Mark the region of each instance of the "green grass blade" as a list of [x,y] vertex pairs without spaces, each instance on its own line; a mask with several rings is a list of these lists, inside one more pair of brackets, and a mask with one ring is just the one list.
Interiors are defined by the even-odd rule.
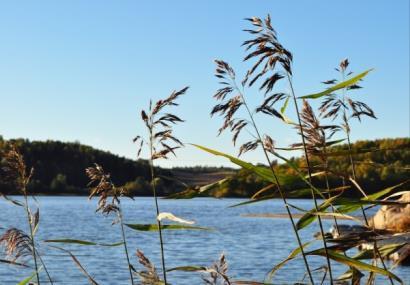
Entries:
[[265,201],[273,199],[276,197],[275,194],[271,194],[257,198],[245,201],[246,202],[243,202],[229,206],[229,208],[232,208],[247,205],[251,204]]
[[201,150],[202,150],[217,156],[221,156],[226,158],[230,160],[233,163],[243,168],[251,171],[267,181],[276,184],[273,176],[271,172],[268,168],[259,166],[256,166],[252,164],[239,159],[235,157],[218,151],[201,146],[196,144],[191,144]]
[[410,181],[408,180],[393,186],[387,188],[377,192],[359,200],[354,200],[346,198],[339,198],[335,203],[335,205],[341,205],[337,209],[338,212],[343,213],[348,213],[357,210],[362,206],[371,204],[372,205],[393,205],[398,203],[391,201],[377,200],[390,193],[396,189],[408,183]]
[[326,249],[319,249],[309,252],[307,252],[306,255],[314,255],[328,257],[335,261],[357,269],[375,273],[390,277],[394,279],[400,283],[400,284],[404,284],[402,280],[397,276],[389,271],[383,269],[363,262],[357,260],[343,255],[331,250],[327,250],[327,256],[325,250]]
[[353,85],[366,76],[369,72],[373,70],[374,69],[370,69],[368,70],[363,72],[345,81],[339,83],[329,88],[324,91],[317,93],[307,95],[299,97],[299,98],[304,99],[316,99],[330,94],[336,91],[350,86]]
[[324,212],[326,209],[332,205],[334,201],[339,197],[335,196],[325,200],[322,204],[319,205],[317,211],[316,210],[315,208],[309,211],[300,218],[296,224],[297,231],[298,230],[300,230],[306,227],[311,224],[311,223],[317,219],[317,212]]
[[5,263],[10,265],[14,265],[24,267],[29,267],[28,265],[21,263],[10,260],[2,259],[0,259],[0,263]]
[[[378,248],[379,251],[381,256],[384,257],[388,256],[392,254],[400,249],[407,244],[405,243],[401,243],[399,244],[389,244],[379,247]],[[379,258],[379,256],[374,254],[374,249],[368,249],[360,252],[353,257],[353,258],[357,260],[368,259]]]
[[36,274],[42,270],[42,267],[41,267],[36,271],[35,271],[28,277],[18,283],[17,285],[25,285],[29,283],[36,275]]
[[203,271],[207,271],[207,268],[202,266],[178,266],[180,267],[176,267],[169,269],[167,269],[167,272],[176,271],[193,272]]
[[302,249],[303,247],[303,249],[307,247],[314,242],[312,241],[305,243],[302,246],[302,248],[300,247],[297,248],[292,251],[287,258],[276,265],[272,268],[268,274],[267,281],[270,282],[271,282],[273,277],[276,272],[288,262],[293,259],[301,253]]
[[111,243],[113,244],[98,243],[90,241],[81,240],[73,239],[53,239],[49,240],[45,240],[44,242],[51,243],[65,243],[82,245],[89,246],[101,246],[112,247],[119,246],[123,244],[123,242]]

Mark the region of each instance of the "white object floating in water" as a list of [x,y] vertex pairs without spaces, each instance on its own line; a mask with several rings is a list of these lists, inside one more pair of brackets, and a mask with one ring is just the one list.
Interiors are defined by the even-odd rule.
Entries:
[[189,225],[196,223],[193,221],[187,220],[180,218],[176,216],[171,213],[165,212],[161,212],[157,217],[158,220],[160,221],[165,219],[168,220],[180,223],[187,224],[191,224]]

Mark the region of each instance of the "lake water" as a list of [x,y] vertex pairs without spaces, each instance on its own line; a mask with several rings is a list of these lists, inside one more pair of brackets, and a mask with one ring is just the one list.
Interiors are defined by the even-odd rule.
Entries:
[[[287,256],[296,246],[296,241],[288,219],[257,218],[246,217],[242,215],[253,213],[285,213],[281,200],[276,200],[233,208],[227,207],[245,200],[239,199],[222,199],[199,198],[190,200],[160,200],[161,212],[170,212],[183,218],[196,221],[196,225],[214,229],[214,231],[164,231],[167,268],[186,265],[210,265],[224,251],[229,265],[229,276],[236,279],[262,281],[269,270]],[[68,255],[49,247],[41,240],[65,238],[88,240],[105,243],[113,243],[121,240],[119,225],[110,226],[112,219],[95,212],[96,200],[88,201],[86,197],[38,197],[40,209],[40,227],[36,237],[39,242],[40,250],[48,269],[56,284],[89,284]],[[127,267],[122,247],[83,246],[60,244],[64,248],[71,250],[99,284],[129,284]],[[158,232],[138,232],[127,228],[126,232],[133,266],[141,269],[135,256],[136,248],[141,250],[160,268]],[[154,223],[155,212],[152,198],[136,198],[135,201],[123,199],[124,220],[129,223]],[[0,232],[12,226],[26,230],[26,220],[23,209],[0,200]],[[304,274],[304,266],[301,259],[296,259],[285,266],[275,275],[274,284],[292,284],[302,279]],[[0,285],[14,284],[31,275],[32,270],[8,265],[0,263]],[[199,273],[170,272],[168,275],[170,284],[194,285],[203,284]],[[410,284],[410,267],[398,267],[394,272],[405,280],[405,284]],[[317,228],[312,227],[300,232],[304,242],[312,240]],[[321,258],[309,258],[312,270],[325,264],[325,260]],[[292,203],[306,209],[311,208],[311,202],[306,200],[292,200]],[[334,269],[334,277],[342,274],[347,268],[337,265]],[[331,221],[324,221],[326,230],[331,227]],[[41,278],[46,285],[46,276],[41,271]],[[318,272],[315,276],[319,281],[323,273]],[[382,278],[377,284],[387,284]]]

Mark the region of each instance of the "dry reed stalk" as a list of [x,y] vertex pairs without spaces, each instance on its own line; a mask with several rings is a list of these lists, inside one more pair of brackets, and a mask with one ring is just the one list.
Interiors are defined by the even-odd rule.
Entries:
[[[130,279],[131,285],[134,285],[134,281],[132,271],[132,267],[129,256],[128,251],[128,246],[124,226],[122,210],[120,203],[120,197],[124,195],[125,193],[123,188],[117,188],[112,181],[110,174],[107,174],[102,167],[96,163],[94,167],[90,167],[86,169],[86,173],[90,180],[89,185],[95,185],[91,188],[91,192],[88,199],[90,199],[94,196],[98,195],[99,196],[97,212],[100,211],[104,215],[108,215],[111,213],[115,213],[117,217],[112,224],[119,223],[121,228],[121,232],[124,248],[124,252],[126,257]],[[108,204],[107,199],[111,196],[111,200]]]
[[141,118],[148,132],[148,138],[146,139],[139,135],[132,140],[138,145],[137,157],[139,157],[145,144],[148,146],[149,154],[149,161],[151,177],[152,193],[153,191],[156,213],[156,219],[159,231],[159,236],[163,277],[165,284],[167,284],[164,249],[163,236],[161,226],[161,222],[158,218],[160,211],[159,209],[154,161],[158,159],[167,159],[171,153],[176,156],[175,151],[184,145],[173,133],[173,125],[180,123],[184,121],[177,116],[171,113],[164,113],[164,108],[179,105],[175,102],[181,95],[185,94],[189,87],[185,87],[178,91],[174,91],[165,99],[157,101],[154,106],[150,100],[148,111],[142,110],[141,113]]

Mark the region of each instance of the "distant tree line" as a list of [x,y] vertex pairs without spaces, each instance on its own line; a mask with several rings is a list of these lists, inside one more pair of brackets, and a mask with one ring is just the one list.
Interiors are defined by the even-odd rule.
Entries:
[[[7,141],[13,144],[20,150],[23,155],[28,168],[34,167],[34,172],[32,180],[29,186],[29,192],[36,193],[58,195],[64,194],[75,195],[86,195],[88,192],[87,187],[88,179],[85,173],[86,168],[92,166],[96,163],[102,166],[106,172],[111,173],[111,177],[114,183],[119,186],[125,186],[132,194],[139,195],[151,195],[149,168],[147,160],[140,160],[136,161],[122,157],[78,143],[69,143],[57,141],[30,141],[23,139]],[[5,178],[0,167],[0,186],[3,193],[15,194],[15,190]],[[162,181],[158,181],[158,190],[161,195],[167,194],[169,189],[175,187],[174,182],[167,180]],[[0,136],[0,154],[7,149],[7,142]],[[170,175],[170,170],[157,169],[159,174],[165,176]]]
[[[352,149],[358,183],[364,189],[367,194],[369,194],[400,183],[410,179],[410,138],[398,138],[396,139],[382,139],[371,141],[359,141],[353,144]],[[213,190],[212,195],[220,197],[250,197],[268,185],[264,180],[248,171],[242,169],[230,177],[219,187]],[[339,173],[350,173],[351,169],[347,145],[340,145],[329,148],[329,163],[328,168],[335,175],[329,175],[330,188],[340,187],[344,185],[351,185],[346,176],[344,180],[336,175]],[[295,171],[285,164],[276,164],[276,172],[283,187],[291,198],[292,196],[292,190],[302,189],[307,188],[305,182],[296,175]],[[326,186],[324,176],[316,176],[313,181],[315,186],[325,189]],[[291,162],[295,164],[301,169],[307,168],[306,167],[304,158],[290,158]],[[360,192],[353,187],[345,191],[345,196],[361,196]],[[311,160],[313,165],[319,165],[321,162],[313,157]],[[309,191],[305,197],[309,197]]]
[[[102,165],[105,170],[110,173],[113,181],[116,185],[124,187],[130,194],[140,196],[147,196],[151,195],[149,167],[147,160],[132,160],[77,143],[69,143],[57,141],[30,141],[23,139],[19,139],[7,141],[0,136],[0,166],[2,162],[2,153],[6,150],[8,143],[13,143],[23,154],[28,167],[34,167],[32,182],[29,186],[29,192],[51,195],[84,195],[88,193],[85,169],[95,163]],[[371,141],[359,141],[354,144],[352,149],[359,184],[369,193],[400,183],[410,178],[410,138],[399,138],[397,139],[383,139]],[[168,195],[184,190],[183,184],[178,182],[178,177],[174,173],[184,173],[186,177],[198,176],[202,174],[231,172],[226,181],[211,191],[211,195],[219,197],[250,197],[268,185],[263,180],[246,170],[235,170],[225,167],[198,167],[180,167],[172,169],[156,168],[158,175],[157,183],[159,195]],[[347,145],[338,145],[330,148],[329,169],[335,173],[344,173],[350,169],[349,157],[346,155]],[[276,171],[281,182],[288,194],[293,190],[306,188],[305,183],[295,175],[295,171],[284,164],[276,164]],[[5,178],[0,167],[0,187],[3,193],[16,194],[14,187]],[[329,175],[330,187],[337,187],[343,185],[343,180],[335,175]],[[325,188],[325,182],[322,176],[316,176],[314,181],[316,186]],[[291,158],[292,162],[303,168],[305,160],[300,158]],[[358,191],[351,189],[346,191],[346,195],[355,196],[359,195]],[[319,164],[318,160],[312,159],[313,164]]]

